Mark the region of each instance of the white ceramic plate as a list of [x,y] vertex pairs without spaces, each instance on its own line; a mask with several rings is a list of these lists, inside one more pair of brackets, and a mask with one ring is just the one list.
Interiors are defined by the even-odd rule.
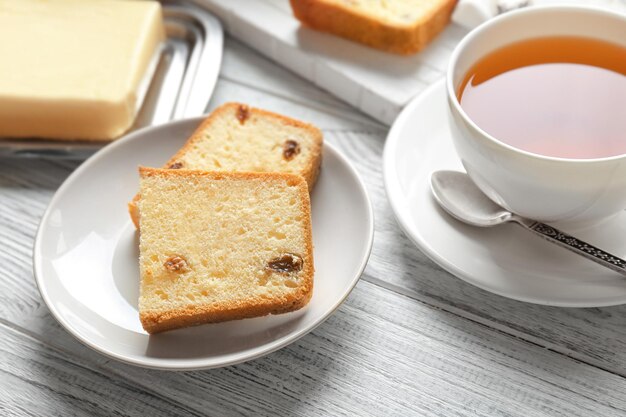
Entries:
[[[384,155],[384,176],[387,195],[397,220],[409,238],[431,259],[456,276],[487,291],[518,300],[556,306],[579,307],[593,307],[614,305],[626,303],[626,279],[617,274],[541,239],[513,224],[484,229],[469,226],[453,219],[437,206],[430,193],[429,178],[433,171],[447,169],[463,171],[462,165],[456,154],[448,127],[445,87],[443,80],[432,86],[408,105],[394,123],[387,139]],[[594,228],[565,231],[623,258],[626,254],[626,212],[621,214]]]
[[313,298],[306,307],[293,313],[207,325],[149,336],[141,327],[137,307],[139,287],[138,254],[138,236],[128,216],[126,204],[138,190],[138,165],[161,166],[180,147],[202,119],[196,118],[138,131],[108,146],[89,159],[72,174],[56,193],[42,219],[34,247],[34,270],[38,286],[44,300],[55,318],[72,334],[85,344],[113,358],[141,366],[164,369],[186,370],[224,366],[252,359],[281,348],[308,333],[327,318],[345,299],[360,277],[370,253],[373,237],[373,217],[371,205],[363,185],[356,172],[344,157],[330,145],[324,144],[322,171],[311,196],[314,247],[315,273]]

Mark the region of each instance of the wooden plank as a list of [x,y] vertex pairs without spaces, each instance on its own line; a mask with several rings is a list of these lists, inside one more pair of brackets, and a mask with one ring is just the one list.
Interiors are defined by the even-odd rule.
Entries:
[[[0,369],[19,367],[24,375],[35,374],[34,380],[47,378],[39,369],[45,358],[47,366],[57,366],[61,375],[73,375],[63,362],[80,363],[87,373],[93,370],[118,384],[122,381],[146,394],[185,405],[187,409],[212,415],[399,415],[440,416],[472,415],[481,416],[620,416],[626,414],[626,379],[449,313],[383,289],[367,282],[361,282],[341,308],[325,323],[313,332],[285,349],[251,362],[215,370],[176,373],[143,369],[112,361],[79,344],[48,317],[33,320],[29,325],[41,344],[30,350],[10,338],[5,347],[10,363],[1,365]],[[119,395],[130,411],[142,406],[142,397],[136,399]],[[96,401],[92,392],[79,390],[71,394],[80,399]],[[59,360],[38,354],[42,350],[64,358]],[[77,386],[99,377],[88,375]],[[26,388],[32,393],[39,390],[33,381],[33,387]],[[56,397],[41,401],[58,401]]]
[[93,368],[77,360],[75,356],[57,351],[38,341],[10,328],[0,324],[0,409],[4,415],[59,416],[85,415],[92,416],[121,416],[158,415],[171,416],[204,415],[199,411],[193,410],[171,398],[166,398],[138,388],[133,384],[108,372]]

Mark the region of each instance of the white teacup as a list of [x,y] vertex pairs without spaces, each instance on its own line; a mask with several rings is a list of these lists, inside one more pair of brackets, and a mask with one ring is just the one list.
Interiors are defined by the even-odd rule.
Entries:
[[626,208],[626,155],[593,159],[569,159],[543,156],[524,151],[506,144],[485,132],[471,120],[461,107],[456,95],[456,91],[466,73],[475,62],[494,50],[514,42],[531,38],[551,36],[579,36],[603,40],[626,46],[626,16],[591,8],[568,6],[551,6],[524,9],[507,13],[480,26],[468,34],[458,45],[452,55],[447,74],[446,84],[453,140],[458,153],[467,172],[479,188],[494,201],[513,212],[526,217],[547,222],[563,222],[573,224],[591,224],[610,216]]

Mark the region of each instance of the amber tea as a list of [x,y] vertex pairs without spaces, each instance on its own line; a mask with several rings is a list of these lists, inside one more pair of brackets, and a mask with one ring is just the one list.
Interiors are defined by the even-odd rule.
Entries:
[[609,157],[626,153],[626,47],[594,39],[577,37],[546,37],[527,40],[511,44],[486,55],[470,68],[457,93],[461,106],[470,118],[483,130],[497,139],[519,149],[546,156],[580,159]]

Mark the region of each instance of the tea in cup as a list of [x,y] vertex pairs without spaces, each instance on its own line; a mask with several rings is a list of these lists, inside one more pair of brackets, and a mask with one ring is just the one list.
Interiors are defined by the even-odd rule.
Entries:
[[478,187],[497,203],[522,216],[549,222],[585,223],[596,222],[626,208],[626,16],[596,9],[571,6],[553,6],[526,9],[508,13],[478,27],[464,38],[454,51],[449,66],[446,83],[453,139],[458,153],[468,173]]

